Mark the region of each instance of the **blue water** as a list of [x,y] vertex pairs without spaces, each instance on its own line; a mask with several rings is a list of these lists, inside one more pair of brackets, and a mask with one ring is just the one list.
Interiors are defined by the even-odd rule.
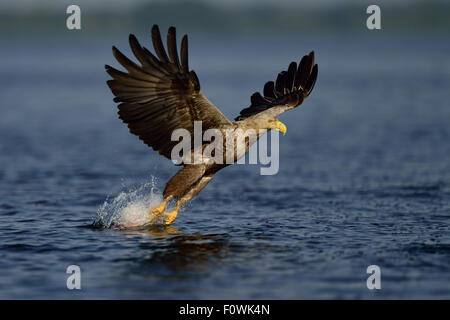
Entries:
[[[450,45],[445,35],[409,35],[368,32],[358,35],[305,35],[217,38],[210,36],[190,35],[190,66],[198,72],[204,94],[230,118],[234,118],[241,109],[248,106],[251,93],[260,89],[291,61],[314,49],[319,67],[319,77],[314,91],[301,107],[279,117],[288,126],[287,135],[280,138],[280,169],[277,175],[261,176],[257,165],[236,165],[219,172],[205,190],[183,210],[172,226],[129,230],[93,228],[92,224],[100,212],[117,209],[118,196],[126,197],[123,206],[147,203],[146,194],[159,196],[166,182],[178,169],[132,136],[117,117],[116,108],[106,84],[105,63],[115,65],[110,49],[113,43],[128,53],[126,33],[97,37],[68,32],[62,36],[11,37],[0,43],[0,90],[1,102],[0,137],[0,298],[130,298],[223,299],[376,298],[450,298]],[[66,268],[73,264],[80,265],[82,290],[68,290]],[[366,267],[375,264],[381,268],[381,290],[368,290]]]

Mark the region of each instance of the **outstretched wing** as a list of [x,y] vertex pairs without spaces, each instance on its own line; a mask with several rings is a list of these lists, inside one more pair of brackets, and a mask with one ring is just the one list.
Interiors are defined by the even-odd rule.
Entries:
[[105,66],[107,72],[113,79],[106,82],[115,96],[114,101],[119,103],[119,117],[128,125],[130,132],[138,136],[145,143],[166,157],[170,159],[173,146],[179,142],[170,140],[173,130],[183,128],[194,134],[194,121],[202,121],[203,130],[210,128],[218,128],[231,123],[217,108],[204,97],[200,90],[200,83],[194,71],[189,71],[188,60],[188,42],[186,34],[182,39],[180,52],[181,63],[179,59],[176,44],[176,31],[174,27],[169,28],[167,38],[168,56],[164,48],[158,26],[154,25],[152,29],[152,41],[157,58],[148,50],[140,45],[134,35],[130,35],[129,40],[132,51],[140,65],[136,64],[120,52],[117,48],[113,46],[113,54],[118,61],[128,72],[122,72],[108,65]]
[[283,71],[279,73],[275,83],[272,81],[267,82],[264,87],[263,96],[258,92],[254,93],[251,97],[251,103],[250,107],[243,109],[235,120],[241,120],[263,112],[272,116],[276,116],[288,110],[296,107],[301,104],[306,97],[310,94],[316,81],[318,70],[317,64],[314,65],[314,51],[303,57],[300,62],[298,69],[296,62],[291,62],[287,71]]

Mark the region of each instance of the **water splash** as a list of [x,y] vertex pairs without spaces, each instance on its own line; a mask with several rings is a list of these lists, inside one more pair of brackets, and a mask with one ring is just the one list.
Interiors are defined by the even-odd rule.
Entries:
[[[118,229],[134,227],[148,226],[150,217],[148,211],[157,206],[162,202],[162,195],[155,186],[155,182],[153,181],[122,192],[113,199],[107,199],[97,211],[97,216],[94,222],[94,226],[104,228],[118,228]],[[154,224],[162,224],[162,217],[151,223]]]

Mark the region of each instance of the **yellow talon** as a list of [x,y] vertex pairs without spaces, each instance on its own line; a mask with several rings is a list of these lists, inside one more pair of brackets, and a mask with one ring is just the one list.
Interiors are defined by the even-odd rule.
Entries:
[[169,213],[164,213],[164,217],[167,219],[165,223],[167,225],[169,225],[173,223],[177,217],[178,213],[178,209],[176,209]]
[[148,212],[151,216],[149,222],[151,222],[158,218],[164,211],[165,208],[167,204],[167,201],[163,201],[160,206],[157,207],[153,209],[149,210],[149,212]]

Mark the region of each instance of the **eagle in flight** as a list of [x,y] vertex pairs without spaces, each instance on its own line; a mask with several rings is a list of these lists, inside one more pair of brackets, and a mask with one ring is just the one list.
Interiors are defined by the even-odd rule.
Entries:
[[[251,96],[251,105],[241,111],[239,116],[233,121],[228,120],[201,92],[199,79],[193,70],[189,70],[188,59],[188,39],[186,34],[182,39],[179,56],[176,43],[176,30],[173,26],[168,29],[167,40],[167,53],[164,47],[158,26],[154,25],[151,32],[153,45],[156,56],[140,44],[134,35],[129,36],[130,47],[140,65],[132,61],[113,46],[113,55],[127,72],[121,71],[105,64],[106,71],[112,78],[107,83],[115,97],[113,102],[118,102],[118,113],[121,120],[127,124],[130,132],[136,135],[146,144],[162,155],[172,160],[172,150],[178,141],[172,141],[172,132],[177,129],[183,129],[194,135],[195,122],[201,121],[203,133],[210,128],[221,132],[240,129],[244,132],[250,129],[259,131],[275,129],[285,134],[286,126],[277,119],[278,115],[301,104],[313,89],[318,73],[318,66],[314,62],[314,52],[304,56],[299,63],[291,62],[287,71],[280,72],[275,82],[270,81],[265,84],[262,96],[258,91]],[[184,166],[166,184],[161,205],[149,211],[149,223],[163,215],[165,224],[170,225],[176,218],[180,208],[202,190],[219,170],[229,165],[229,161],[211,161],[210,157],[199,161],[188,161],[195,151],[192,147],[188,157],[177,164]],[[251,145],[248,138],[242,143],[230,147],[226,141],[220,151],[226,151],[227,147],[233,152],[231,164],[247,153]],[[171,212],[165,212],[166,208],[171,200],[177,201]],[[200,147],[203,151],[211,142],[203,142]],[[256,139],[260,137],[258,132]]]

